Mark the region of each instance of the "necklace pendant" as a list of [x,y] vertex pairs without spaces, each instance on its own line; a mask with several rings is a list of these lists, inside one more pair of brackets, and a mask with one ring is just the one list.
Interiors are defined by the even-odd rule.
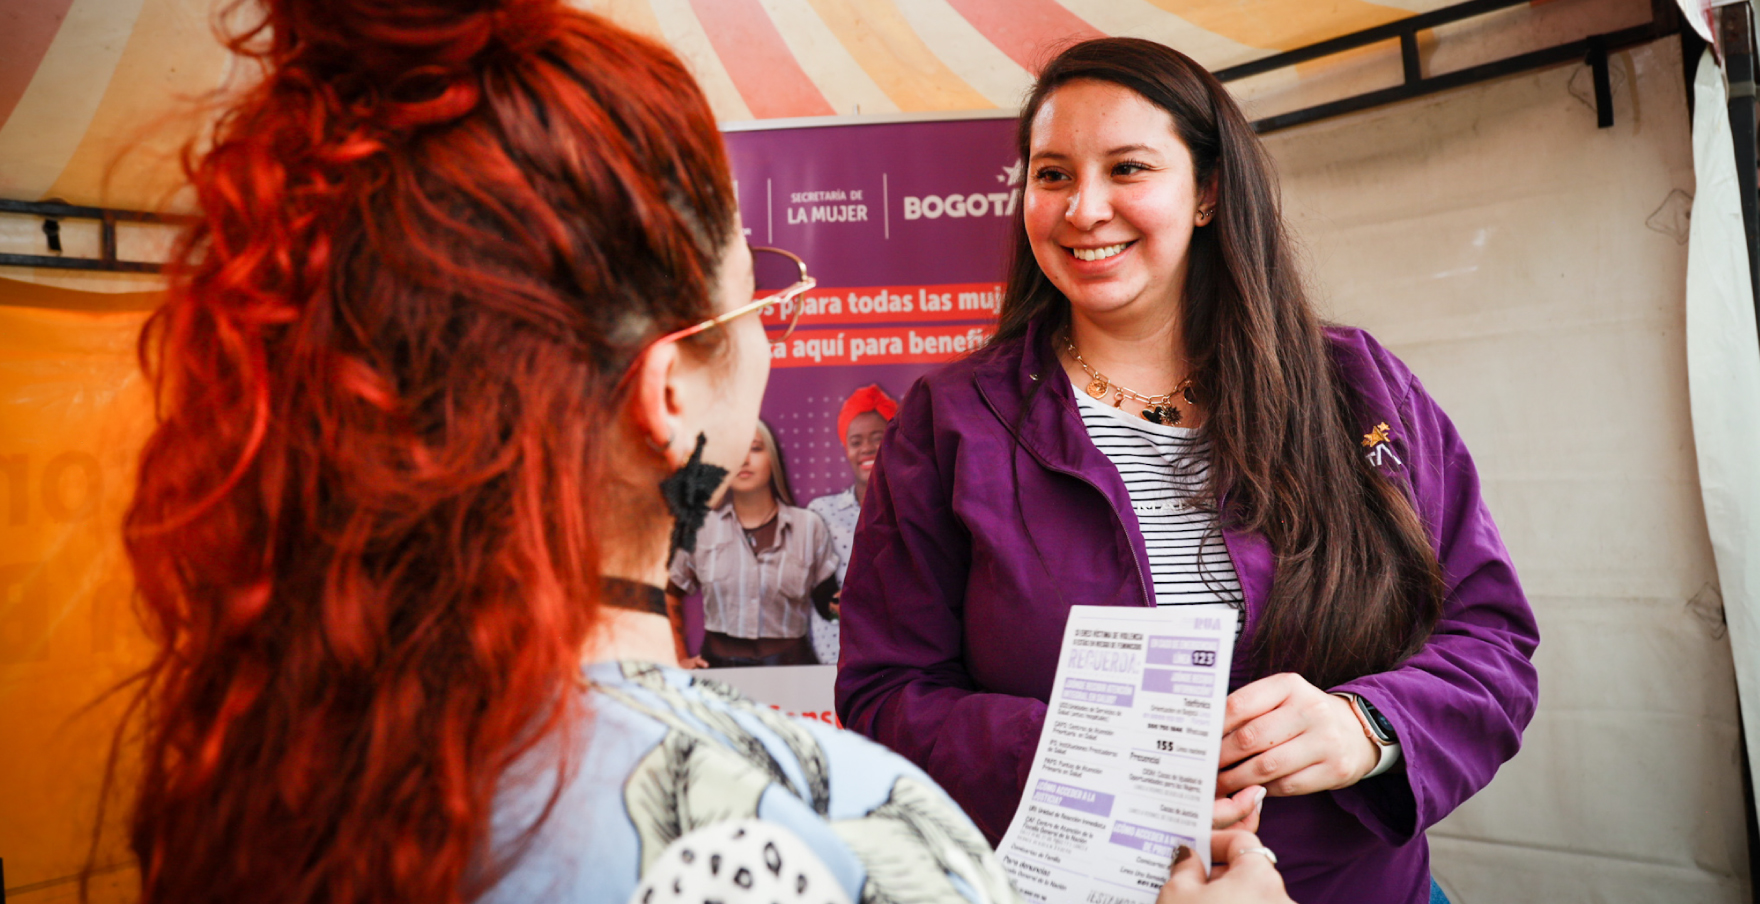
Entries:
[[1096,374],[1087,386],[1086,391],[1092,398],[1099,399],[1103,398],[1109,387],[1109,381],[1102,375]]
[[1148,406],[1141,412],[1141,416],[1148,421],[1166,426],[1172,426],[1177,425],[1181,418],[1181,412],[1175,406],[1164,404]]
[[1116,408],[1120,408],[1125,396],[1123,387],[1115,387],[1114,406]]

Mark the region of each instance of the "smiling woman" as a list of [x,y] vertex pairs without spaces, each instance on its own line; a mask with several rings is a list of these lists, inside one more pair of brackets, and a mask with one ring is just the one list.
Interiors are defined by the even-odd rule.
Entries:
[[1028,172],[997,337],[981,352],[925,378],[906,396],[873,472],[846,586],[837,707],[845,723],[908,755],[940,780],[994,841],[1012,819],[1041,729],[1070,606],[1229,604],[1240,620],[1217,792],[1236,797],[1266,788],[1263,837],[1279,854],[1295,899],[1322,904],[1411,904],[1431,894],[1424,831],[1484,785],[1517,748],[1536,699],[1534,619],[1480,494],[1471,460],[1447,418],[1405,366],[1361,330],[1321,324],[1307,300],[1281,219],[1275,173],[1254,132],[1221,85],[1189,58],[1151,41],[1115,38],[1078,43],[1046,66],[1019,119],[1018,147]]
[[[830,532],[838,560],[837,577],[840,584],[845,580],[856,528],[872,471],[887,424],[896,412],[897,404],[877,383],[853,391],[840,408],[837,429],[853,478],[852,486],[841,492],[817,497],[807,507],[823,520]],[[814,611],[812,635],[815,651],[821,663],[836,664],[840,657],[840,601],[833,601],[822,611]]]

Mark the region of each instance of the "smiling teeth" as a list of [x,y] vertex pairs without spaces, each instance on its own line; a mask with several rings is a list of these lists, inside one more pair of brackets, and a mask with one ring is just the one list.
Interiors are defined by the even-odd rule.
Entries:
[[1079,248],[1071,249],[1073,253],[1079,260],[1088,261],[1095,261],[1105,259],[1120,253],[1127,248],[1130,243],[1121,243],[1110,246],[1094,249],[1083,249]]

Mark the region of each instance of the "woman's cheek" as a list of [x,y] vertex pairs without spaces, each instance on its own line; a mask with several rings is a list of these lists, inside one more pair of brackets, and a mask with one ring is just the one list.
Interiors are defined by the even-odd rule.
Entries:
[[1037,255],[1042,251],[1041,246],[1050,244],[1050,234],[1063,209],[1057,205],[1055,198],[1046,193],[1029,190],[1024,204],[1023,219],[1029,240]]
[[1122,193],[1115,205],[1115,212],[1144,235],[1166,237],[1178,232],[1182,221],[1189,224],[1195,213],[1195,204],[1189,194],[1156,186],[1144,186]]

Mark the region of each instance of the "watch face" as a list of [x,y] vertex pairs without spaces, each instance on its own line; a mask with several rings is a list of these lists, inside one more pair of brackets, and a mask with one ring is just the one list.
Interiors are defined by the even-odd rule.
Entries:
[[1390,722],[1370,703],[1363,701],[1362,706],[1376,732],[1385,741],[1392,742],[1396,740],[1395,732]]

